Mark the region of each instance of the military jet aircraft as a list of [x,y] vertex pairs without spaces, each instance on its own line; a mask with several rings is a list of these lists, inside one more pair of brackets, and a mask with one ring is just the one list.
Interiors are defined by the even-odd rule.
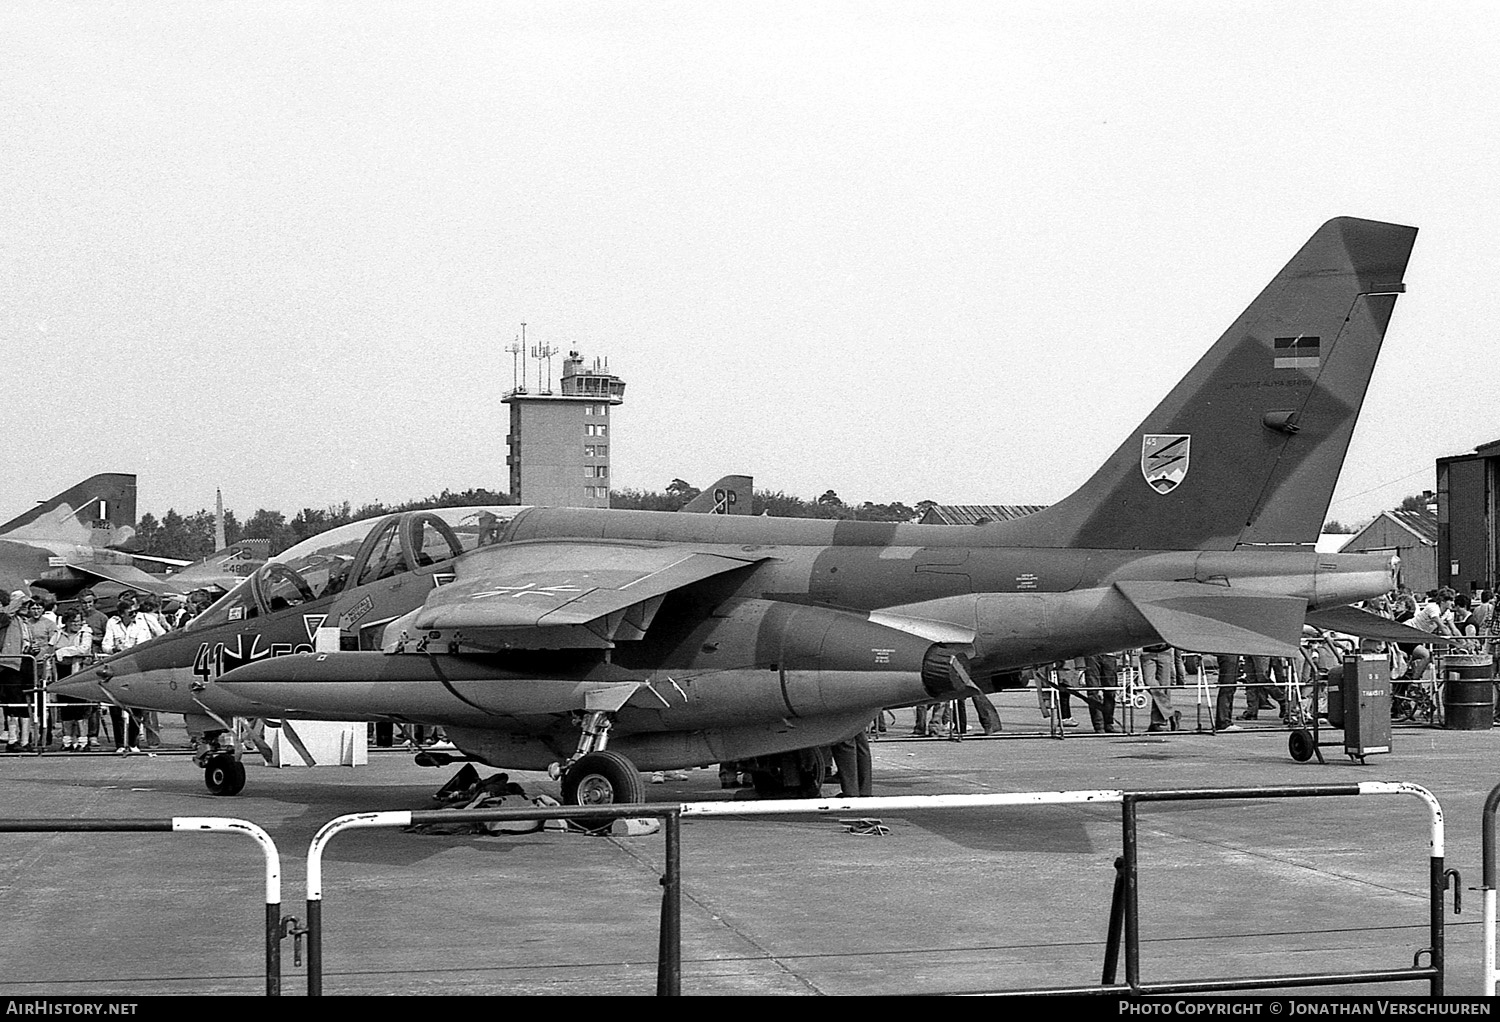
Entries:
[[[809,792],[821,779],[810,750],[854,735],[878,710],[994,688],[996,678],[1025,665],[1163,642],[1188,650],[1294,656],[1306,613],[1373,597],[1392,586],[1394,566],[1382,555],[1320,555],[1314,548],[1415,240],[1415,228],[1342,217],[1322,226],[1206,354],[1082,486],[1060,502],[1024,518],[968,527],[536,507],[406,513],[324,534],[270,562],[184,630],[124,652],[58,687],[67,694],[198,716],[199,725],[227,729],[231,716],[439,724],[469,758],[498,767],[554,770],[570,803],[634,802],[644,796],[640,772],[745,760],[762,795]],[[211,791],[233,794],[245,781],[234,753],[212,749],[199,756]]]
[[236,541],[196,562],[171,562],[182,566],[167,576],[164,582],[177,593],[184,593],[197,589],[204,589],[217,596],[226,593],[245,579],[269,559],[270,541],[261,537]]
[[[8,591],[29,585],[48,590],[64,600],[91,586],[106,606],[120,590],[147,591],[163,596],[202,588],[222,596],[267,560],[269,541],[254,539],[238,541],[196,562],[138,554],[125,548],[134,537],[137,477],[127,473],[97,474],[0,525],[0,589]],[[179,569],[170,576],[153,575],[135,566],[142,561],[164,564]]]
[[123,473],[106,473],[93,476],[0,525],[0,587],[7,591],[32,583],[67,598],[86,586],[102,585],[107,589],[130,588],[164,594],[172,590],[159,579],[136,567],[136,557],[122,548],[134,537],[136,498],[136,475]]

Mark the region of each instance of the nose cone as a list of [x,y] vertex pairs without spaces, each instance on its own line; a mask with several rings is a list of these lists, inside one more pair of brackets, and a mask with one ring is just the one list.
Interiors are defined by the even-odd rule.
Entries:
[[49,692],[55,695],[92,702],[110,702],[105,690],[113,691],[115,678],[122,674],[135,674],[135,667],[126,654],[75,672],[68,677],[54,681],[48,688]]
[[193,709],[192,666],[172,663],[175,657],[162,657],[146,643],[135,649],[121,653],[54,683],[48,689],[55,694],[91,702],[116,703],[134,708],[189,713]]

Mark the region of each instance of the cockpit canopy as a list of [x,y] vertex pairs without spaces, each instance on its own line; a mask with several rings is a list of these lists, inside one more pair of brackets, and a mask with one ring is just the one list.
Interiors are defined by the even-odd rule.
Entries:
[[406,512],[344,525],[304,540],[273,558],[189,624],[188,628],[208,627],[272,613],[407,572],[440,564],[472,549],[502,542],[514,517],[525,508],[519,505],[436,509]]

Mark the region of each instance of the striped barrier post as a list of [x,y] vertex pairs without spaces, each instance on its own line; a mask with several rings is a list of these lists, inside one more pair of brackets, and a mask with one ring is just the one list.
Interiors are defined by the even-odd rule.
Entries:
[[1496,993],[1497,978],[1496,959],[1496,875],[1495,818],[1497,809],[1500,805],[1500,784],[1489,793],[1484,806],[1482,820],[1482,881],[1484,945],[1483,978],[1485,996],[1494,997]]

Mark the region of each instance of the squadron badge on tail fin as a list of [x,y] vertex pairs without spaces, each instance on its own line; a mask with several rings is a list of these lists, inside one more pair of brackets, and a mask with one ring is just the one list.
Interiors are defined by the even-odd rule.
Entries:
[[1159,493],[1168,494],[1181,483],[1189,471],[1191,436],[1187,434],[1163,435],[1148,434],[1142,437],[1141,471],[1146,482]]

